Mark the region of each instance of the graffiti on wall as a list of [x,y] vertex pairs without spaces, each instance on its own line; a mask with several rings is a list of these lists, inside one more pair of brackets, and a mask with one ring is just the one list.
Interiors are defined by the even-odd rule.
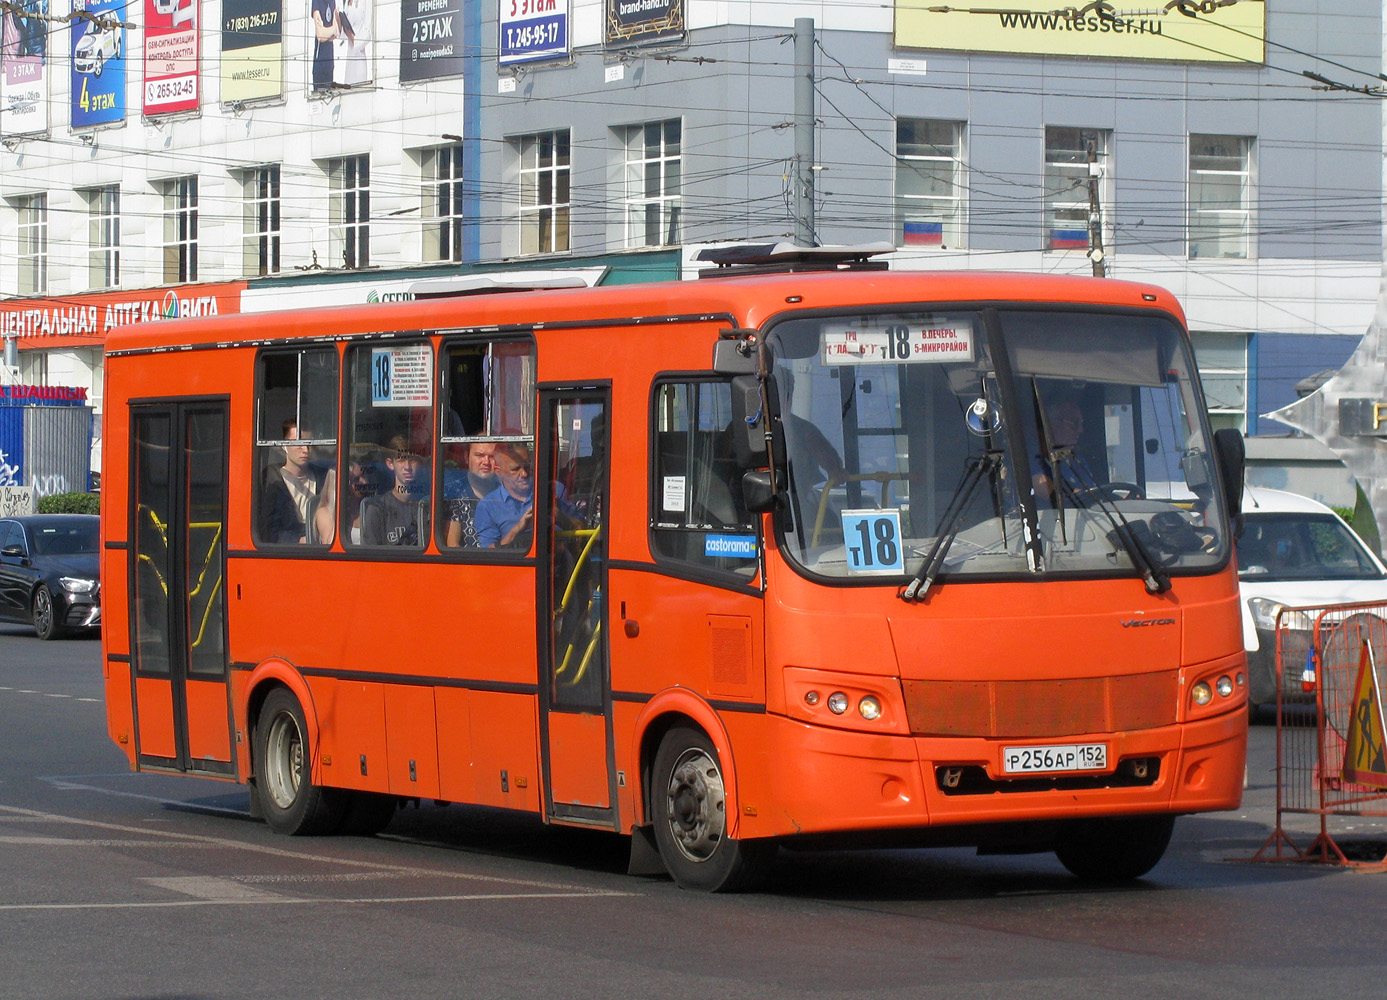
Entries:
[[34,513],[33,491],[29,488],[10,485],[0,486],[0,517],[13,516],[21,516]]
[[0,449],[0,487],[13,486],[19,486],[19,466],[9,464],[8,457],[4,451]]

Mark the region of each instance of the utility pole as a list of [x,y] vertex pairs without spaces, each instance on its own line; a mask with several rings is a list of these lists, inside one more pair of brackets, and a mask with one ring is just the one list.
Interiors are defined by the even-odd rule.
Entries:
[[1092,262],[1092,273],[1094,277],[1106,277],[1102,218],[1099,191],[1102,168],[1097,159],[1095,142],[1090,140],[1087,146],[1089,211],[1088,218],[1089,244],[1088,255]]
[[818,244],[814,215],[814,193],[813,168],[815,164],[814,70],[814,19],[797,17],[794,22],[794,166],[792,180],[793,188],[794,238],[797,245],[814,246]]

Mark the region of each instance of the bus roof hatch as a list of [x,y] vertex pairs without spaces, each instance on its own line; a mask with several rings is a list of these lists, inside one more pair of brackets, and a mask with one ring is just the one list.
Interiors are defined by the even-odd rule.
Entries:
[[887,270],[887,261],[872,261],[870,257],[895,251],[895,245],[885,241],[864,244],[806,247],[787,242],[771,243],[740,243],[701,249],[693,260],[717,265],[699,272],[699,278],[729,277],[741,275],[814,271],[853,270]]

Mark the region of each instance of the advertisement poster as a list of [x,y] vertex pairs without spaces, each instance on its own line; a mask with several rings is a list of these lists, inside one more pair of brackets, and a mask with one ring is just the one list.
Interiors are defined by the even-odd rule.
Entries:
[[401,0],[401,41],[399,74],[401,82],[411,82],[442,77],[463,75],[463,58],[461,0]]
[[961,51],[1193,62],[1262,63],[1265,55],[1266,4],[1258,0],[1239,0],[1235,3],[1188,4],[1199,9],[1192,15],[1173,3],[1100,11],[1091,5],[1080,10],[1032,0],[979,9],[938,6],[937,0],[896,0],[895,43],[898,48],[919,48]]
[[685,35],[684,0],[606,0],[605,44],[609,49],[681,41]]
[[47,42],[50,24],[42,18],[49,13],[49,0],[16,0],[0,8],[0,133],[7,136],[44,133],[48,131],[48,84],[46,76]]
[[198,0],[144,0],[143,8],[145,29],[143,114],[149,116],[197,110],[200,97]]
[[71,59],[70,122],[73,130],[120,123],[126,117],[126,30],[120,23],[127,5],[123,0],[73,0],[74,11],[86,11],[98,21],[73,18],[71,30]]
[[373,82],[373,46],[374,0],[311,0],[310,17],[313,56],[310,87],[312,91],[322,91],[366,85]]
[[569,53],[569,0],[499,0],[499,64],[503,65],[566,57]]
[[222,15],[220,85],[222,103],[254,101],[278,97],[283,93],[283,0],[223,0]]

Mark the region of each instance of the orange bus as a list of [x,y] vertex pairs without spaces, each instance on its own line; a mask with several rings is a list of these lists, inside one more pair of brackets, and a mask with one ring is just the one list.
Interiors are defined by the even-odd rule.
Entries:
[[615,287],[479,291],[401,302],[123,327],[108,339],[103,510],[104,669],[110,733],[136,770],[182,772],[252,785],[252,808],[283,834],[376,833],[404,800],[481,804],[630,836],[632,872],[668,872],[681,886],[718,891],[750,883],[780,844],[976,845],[981,852],[1052,851],[1081,878],[1137,878],[1160,860],[1177,815],[1237,806],[1245,767],[1247,683],[1230,538],[1241,494],[1242,450],[1237,432],[1210,432],[1180,306],[1164,289],[1110,280],[972,273],[893,273],[860,252],[751,248],[721,255],[705,280]]

